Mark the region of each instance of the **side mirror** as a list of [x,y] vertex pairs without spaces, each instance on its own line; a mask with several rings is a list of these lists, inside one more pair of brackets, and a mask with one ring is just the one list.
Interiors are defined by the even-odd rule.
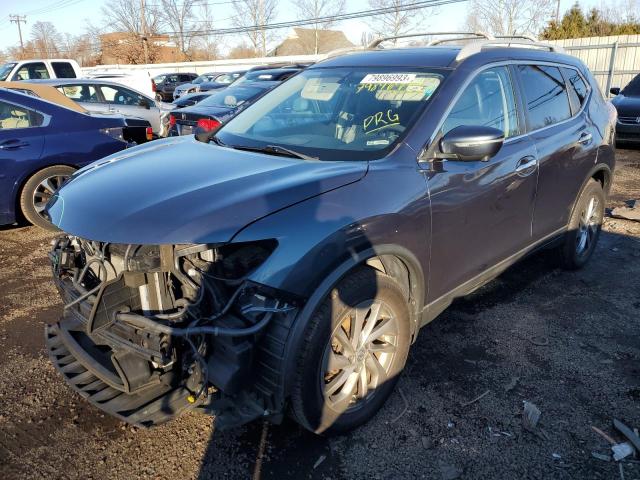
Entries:
[[150,105],[151,106],[148,100],[144,98],[142,98],[139,102],[139,106],[143,107],[146,109],[150,109]]
[[618,87],[613,87],[611,88],[610,89],[610,93],[613,95],[619,95],[621,89]]
[[436,153],[436,158],[464,161],[487,161],[498,153],[504,142],[504,133],[496,128],[481,126],[467,126],[463,125],[455,128],[444,135],[440,142],[440,147],[441,153]]

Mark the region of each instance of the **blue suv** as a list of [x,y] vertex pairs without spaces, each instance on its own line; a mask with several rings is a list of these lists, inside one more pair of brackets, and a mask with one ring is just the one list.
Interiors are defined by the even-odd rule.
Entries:
[[372,418],[392,392],[419,331],[452,302],[488,282],[523,257],[543,248],[554,248],[565,268],[580,268],[591,258],[599,235],[614,165],[614,114],[607,105],[585,64],[554,47],[524,38],[498,38],[477,34],[473,42],[467,37],[436,41],[427,47],[383,49],[378,42],[367,49],[336,56],[309,67],[259,99],[215,132],[167,139],[111,156],[78,172],[48,205],[49,216],[63,232],[51,254],[55,279],[66,306],[61,321],[47,327],[46,339],[51,359],[68,383],[97,407],[125,421],[150,427],[196,407],[215,415],[218,429],[264,417],[279,423],[286,413],[311,431],[327,434],[349,430]]

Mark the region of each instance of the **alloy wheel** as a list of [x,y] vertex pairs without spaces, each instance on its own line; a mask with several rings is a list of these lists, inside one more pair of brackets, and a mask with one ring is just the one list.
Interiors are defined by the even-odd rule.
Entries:
[[41,216],[46,205],[55,192],[56,192],[69,177],[65,175],[55,175],[46,178],[39,183],[35,189],[33,195],[33,204],[36,211]]
[[325,406],[337,413],[341,413],[358,408],[375,395],[376,389],[387,381],[398,345],[399,333],[398,319],[384,302],[368,300],[359,304],[345,315],[334,330],[324,355],[322,377]]
[[587,203],[580,217],[578,228],[578,233],[576,237],[576,252],[578,256],[585,255],[591,249],[597,234],[600,223],[599,200],[594,196],[592,196]]

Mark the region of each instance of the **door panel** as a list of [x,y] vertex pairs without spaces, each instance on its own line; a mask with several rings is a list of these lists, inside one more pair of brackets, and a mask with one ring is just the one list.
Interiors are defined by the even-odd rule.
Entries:
[[26,175],[38,168],[38,162],[42,154],[44,143],[43,128],[39,127],[46,121],[44,116],[20,106],[0,101],[0,216],[4,216],[13,211],[18,187]]
[[529,135],[536,146],[539,165],[539,180],[532,229],[534,239],[541,238],[566,226],[579,189],[596,159],[598,131],[587,120],[586,114],[581,113],[574,117],[586,100],[585,93],[578,85],[579,78],[575,78],[576,70],[570,78],[565,70],[564,76],[558,67],[544,65],[519,65],[517,69],[525,99],[525,111],[531,132]]
[[442,161],[434,160],[427,176],[431,202],[432,216],[431,277],[428,301],[433,301],[522,249],[531,243],[531,225],[535,200],[538,174],[536,149],[528,136],[522,134],[524,127],[517,109],[508,67],[496,67],[481,72],[463,91],[443,123],[442,134],[460,125],[477,125],[490,126],[503,130],[508,138],[496,156],[485,162]]
[[434,300],[530,244],[531,240],[531,222],[536,191],[537,167],[533,167],[527,176],[520,176],[516,170],[526,157],[535,158],[536,151],[528,136],[522,136],[504,145],[498,155],[487,162],[442,162],[440,171],[430,173],[428,180],[431,196],[432,218],[432,238],[430,300]]

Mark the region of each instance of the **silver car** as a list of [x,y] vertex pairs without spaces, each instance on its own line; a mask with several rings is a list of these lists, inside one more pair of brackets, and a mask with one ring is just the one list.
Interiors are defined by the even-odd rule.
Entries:
[[161,137],[167,135],[167,131],[161,120],[163,113],[170,111],[174,105],[158,101],[133,89],[114,82],[94,79],[56,79],[36,82],[45,83],[53,86],[69,98],[75,101],[87,110],[100,113],[116,113],[131,117],[142,118],[150,122],[155,136]]

